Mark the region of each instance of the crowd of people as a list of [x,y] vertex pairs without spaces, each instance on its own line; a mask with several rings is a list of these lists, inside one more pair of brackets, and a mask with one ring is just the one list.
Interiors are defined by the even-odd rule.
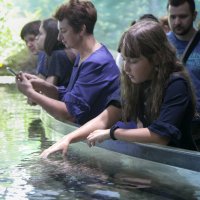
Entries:
[[105,45],[97,40],[93,33],[97,19],[97,10],[91,1],[70,0],[69,2],[60,6],[53,17],[42,21],[36,21],[26,24],[23,28],[21,34],[31,52],[38,55],[38,61],[36,69],[36,75],[20,72],[16,77],[16,84],[20,92],[26,96],[32,104],[36,104],[40,106],[57,119],[66,122],[72,122],[82,126],[70,133],[50,147],[42,152],[41,157],[45,158],[57,151],[61,151],[65,156],[70,143],[83,140],[87,140],[89,147],[93,146],[97,143],[108,139],[132,142],[153,143],[193,150],[197,150],[197,146],[191,133],[193,121],[198,121],[200,112],[200,90],[198,86],[200,81],[200,42],[196,36],[198,32],[194,27],[194,22],[197,14],[194,0],[168,0],[167,8],[168,16],[157,19],[153,14],[146,14],[131,23],[130,27],[123,34],[119,43],[119,57],[115,60]]

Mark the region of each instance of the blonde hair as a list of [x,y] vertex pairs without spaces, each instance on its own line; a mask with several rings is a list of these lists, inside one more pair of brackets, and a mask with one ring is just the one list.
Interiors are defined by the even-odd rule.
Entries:
[[163,16],[159,18],[159,23],[160,23],[162,27],[165,32],[166,33],[170,31],[170,28],[168,20],[168,16]]

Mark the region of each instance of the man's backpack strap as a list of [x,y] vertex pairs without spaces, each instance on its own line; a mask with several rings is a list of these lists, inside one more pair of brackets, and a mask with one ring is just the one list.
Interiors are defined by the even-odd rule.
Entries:
[[181,59],[184,64],[185,64],[189,56],[199,41],[200,39],[200,30],[198,30],[194,35],[189,42],[189,43],[186,48],[182,56],[182,59]]

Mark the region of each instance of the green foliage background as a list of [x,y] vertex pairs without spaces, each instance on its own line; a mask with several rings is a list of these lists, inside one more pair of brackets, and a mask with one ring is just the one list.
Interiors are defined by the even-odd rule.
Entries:
[[21,51],[21,41],[19,41],[16,37],[15,33],[13,32],[9,26],[9,23],[8,16],[11,17],[12,15],[11,11],[12,9],[12,4],[7,1],[1,0],[0,1],[0,9],[1,7],[0,16],[0,66],[1,64],[1,63],[5,62],[9,55],[10,56],[11,56],[16,53]]
[[[24,24],[34,19],[43,19],[49,17],[53,15],[58,6],[68,1],[56,0],[25,0],[0,0],[0,6],[1,10],[0,15],[0,67],[2,63],[8,65],[23,65],[23,61],[24,62],[29,59],[24,43],[20,40],[19,34],[21,29]],[[98,19],[95,31],[96,38],[101,42],[108,46],[111,49],[116,50],[118,43],[120,37],[123,32],[130,24],[133,20],[137,19],[142,15],[146,13],[150,13],[154,14],[158,18],[167,14],[166,8],[167,0],[139,0],[92,0],[97,9],[98,13]],[[11,19],[17,23],[19,25],[13,29],[9,24]],[[196,0],[197,11],[200,10],[200,0]],[[200,21],[199,15],[196,22]]]

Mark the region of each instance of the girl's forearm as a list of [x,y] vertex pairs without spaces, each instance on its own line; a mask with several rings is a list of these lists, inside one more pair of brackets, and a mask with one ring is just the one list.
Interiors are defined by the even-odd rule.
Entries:
[[121,140],[127,141],[129,142],[133,142],[150,143],[155,143],[165,145],[167,145],[169,141],[169,138],[161,136],[157,134],[152,132],[147,128],[128,129],[121,129],[119,128],[115,130],[114,135],[116,139]]

